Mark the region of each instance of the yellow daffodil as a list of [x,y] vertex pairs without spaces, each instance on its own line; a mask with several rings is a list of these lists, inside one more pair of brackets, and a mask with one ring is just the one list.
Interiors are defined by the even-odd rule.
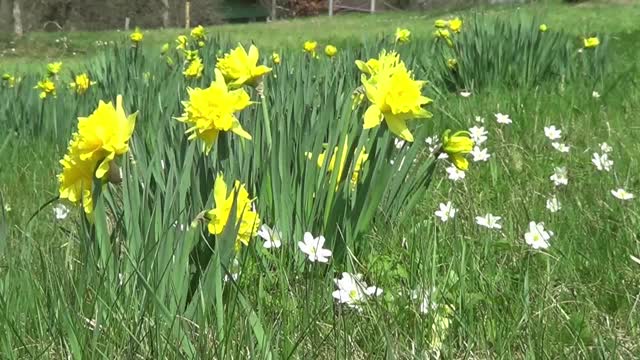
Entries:
[[452,47],[453,46],[453,42],[451,38],[451,34],[448,29],[438,29],[432,34],[437,38],[435,39],[440,39],[445,41],[446,42],[448,46]]
[[109,169],[111,161],[118,155],[126,153],[129,149],[128,142],[132,135],[134,130],[137,113],[126,116],[123,106],[123,97],[118,95],[115,108],[111,102],[107,103],[100,101],[97,108],[92,114],[87,117],[82,117],[78,118],[78,139],[77,146],[79,153],[79,157],[82,161],[93,159],[98,161],[98,165],[96,169],[95,176],[100,179],[104,178]]
[[237,88],[246,85],[254,87],[260,84],[264,75],[271,72],[271,68],[263,65],[258,65],[259,57],[259,52],[257,47],[251,45],[247,54],[243,46],[239,44],[237,48],[226,54],[223,58],[219,58],[216,67],[222,74],[231,88]]
[[[364,164],[368,159],[368,155],[363,147],[355,160],[355,163],[353,173],[350,180],[351,187],[353,188],[357,185],[360,173]],[[340,160],[338,167],[337,181],[338,185],[342,181],[342,177],[345,169],[348,156],[349,147],[348,146],[348,138],[345,138],[340,156]],[[329,173],[333,172],[336,168],[336,165],[339,149],[336,145],[333,151],[326,168]],[[328,150],[325,150],[317,156],[317,166],[321,168],[325,166]],[[308,152],[305,154],[311,161],[313,158],[313,154]]]
[[588,37],[590,38],[586,38],[583,40],[584,44],[584,48],[596,48],[600,43],[599,38],[595,37]]
[[246,91],[242,88],[230,91],[220,70],[215,69],[215,81],[207,88],[188,88],[189,100],[183,102],[185,109],[183,115],[176,119],[191,126],[186,132],[191,140],[198,138],[204,141],[206,154],[210,151],[220,131],[230,131],[246,139],[252,139],[251,135],[244,130],[234,113],[242,110],[252,104]]
[[81,74],[75,76],[74,82],[70,83],[70,87],[79,95],[83,95],[89,88],[91,86],[95,84],[95,82],[91,81],[89,77],[86,73]]
[[456,69],[458,64],[457,59],[451,58],[447,60],[447,67],[452,70],[454,70]]
[[86,214],[91,214],[93,210],[92,187],[94,178],[93,174],[97,163],[97,159],[91,159],[81,160],[77,146],[78,138],[77,132],[70,142],[67,153],[60,162],[62,166],[62,172],[57,176],[59,185],[59,197],[67,200],[74,204],[81,203]]
[[185,60],[190,62],[196,59],[197,58],[199,58],[199,54],[198,50],[184,50],[183,53],[185,57]]
[[316,52],[317,46],[317,42],[315,41],[306,41],[303,45],[303,50],[314,58],[318,57],[317,56]]
[[363,91],[359,91],[357,90],[352,93],[352,110],[354,110],[360,106],[363,102],[365,97],[365,93]]
[[52,63],[49,63],[47,66],[47,70],[48,76],[52,77],[58,74],[60,71],[62,67],[62,62],[56,62]]
[[434,26],[437,28],[446,28],[448,25],[448,21],[441,19],[439,19],[435,21]]
[[204,41],[198,41],[197,44],[199,48],[203,48],[206,44]]
[[545,24],[541,24],[539,27],[539,31],[542,32],[546,32],[548,30],[548,26]]
[[40,99],[44,99],[51,95],[55,97],[56,95],[56,88],[55,83],[48,79],[44,79],[44,80],[38,82],[38,83],[34,88],[39,90],[41,91],[39,95]]
[[12,88],[15,86],[16,80],[15,76],[12,75],[8,73],[6,73],[2,75],[2,77],[3,83],[6,84],[7,87]]
[[[235,242],[235,248],[238,252],[242,245],[248,246],[250,239],[255,236],[260,225],[260,219],[258,214],[252,210],[251,204],[255,199],[251,200],[245,186],[236,180],[232,188],[229,190],[221,172],[216,177],[213,190],[214,200],[214,208],[206,213],[207,218],[209,219],[208,230],[212,235],[219,235],[223,233],[230,220],[236,221],[230,225],[237,229],[237,234]],[[235,204],[236,211],[232,219],[229,218]]]
[[169,50],[169,43],[164,43],[166,44],[162,44],[164,45],[162,46],[160,51],[161,55],[165,55]]
[[140,30],[139,28],[135,28],[134,32],[129,35],[129,37],[134,46],[137,46],[138,43],[142,42],[144,35]]
[[326,55],[331,58],[335,56],[336,55],[338,51],[336,47],[332,45],[327,45],[324,50]]
[[456,17],[448,22],[448,26],[451,31],[455,33],[459,33],[463,25],[463,21],[458,17]]
[[[422,95],[421,90],[425,83],[424,81],[417,81],[413,79],[411,72],[407,70],[405,64],[398,60],[394,67],[383,68],[367,79],[364,73],[361,80],[364,87],[366,96],[371,104],[364,114],[364,128],[369,129],[378,126],[384,120],[391,132],[406,141],[412,142],[414,139],[406,124],[407,119],[428,118],[433,115],[421,107],[432,102],[432,100]],[[378,64],[383,63],[381,54]]]
[[188,40],[187,36],[183,35],[179,35],[176,39],[176,45],[177,43],[176,49],[179,50],[187,50]]
[[452,131],[448,130],[444,132],[442,139],[442,151],[448,154],[450,161],[460,170],[466,171],[468,168],[468,161],[464,155],[470,153],[473,149],[474,143],[470,136],[469,132],[465,131],[459,131],[450,136],[451,132]]
[[372,76],[372,77],[376,75],[381,72],[386,72],[394,68],[401,62],[398,54],[393,51],[388,53],[384,49],[379,55],[378,59],[374,58],[367,60],[369,61],[364,62],[360,60],[356,60],[355,63],[359,70],[365,74]]
[[205,30],[203,26],[199,25],[191,30],[191,34],[190,32],[191,37],[197,41],[203,41],[206,39],[206,35]]
[[395,34],[395,36],[396,42],[403,43],[409,42],[411,33],[408,29],[401,28],[397,28]]
[[198,79],[202,77],[204,66],[201,59],[198,57],[189,63],[185,70],[183,71],[183,75],[188,79]]
[[280,64],[281,62],[281,58],[279,54],[275,52],[272,55],[272,60],[274,64]]

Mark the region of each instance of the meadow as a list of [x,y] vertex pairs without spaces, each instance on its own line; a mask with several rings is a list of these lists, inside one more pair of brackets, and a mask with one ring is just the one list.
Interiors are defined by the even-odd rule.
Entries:
[[[87,43],[82,61],[51,49],[43,52],[61,56],[42,63],[23,44],[22,55],[0,63],[0,170],[0,356],[9,359],[38,358],[341,358],[458,359],[608,358],[635,359],[640,353],[640,226],[638,173],[640,90],[638,4],[573,6],[553,4],[436,14],[398,13],[370,17],[350,16],[222,28],[67,35]],[[46,49],[52,35],[32,34],[33,49]],[[315,39],[318,24],[333,26]]]

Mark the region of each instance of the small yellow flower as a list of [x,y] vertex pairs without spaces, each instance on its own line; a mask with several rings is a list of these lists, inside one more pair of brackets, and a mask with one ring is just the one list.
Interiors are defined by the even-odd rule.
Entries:
[[176,45],[177,43],[176,49],[179,50],[186,50],[187,48],[188,40],[187,36],[183,35],[179,35],[176,39]]
[[198,50],[183,50],[183,53],[185,57],[185,60],[190,62],[191,61],[192,61],[199,57],[199,53]]
[[453,46],[453,42],[451,38],[451,34],[448,29],[438,29],[432,34],[437,38],[435,39],[440,39],[445,41],[446,42],[448,46],[452,47]]
[[237,48],[226,54],[223,58],[219,58],[216,67],[223,75],[225,79],[229,82],[229,86],[235,88],[247,85],[255,87],[261,82],[264,75],[269,73],[272,69],[263,65],[258,65],[259,57],[259,51],[257,47],[251,45],[247,54],[243,46],[239,44]]
[[51,95],[55,97],[56,95],[56,88],[55,83],[48,79],[44,79],[44,80],[38,82],[38,84],[33,88],[41,91],[39,95],[40,99],[44,99]]
[[458,17],[456,17],[448,22],[449,29],[453,32],[455,33],[459,33],[463,25],[463,21]]
[[279,54],[275,52],[272,55],[272,60],[274,64],[280,64],[281,62],[281,58]]
[[160,51],[161,55],[165,55],[169,50],[169,43],[164,43],[166,44],[162,44],[164,45],[162,46]]
[[[213,191],[215,207],[207,212],[206,216],[209,221],[207,228],[209,232],[214,235],[219,235],[223,233],[227,225],[233,226],[237,233],[235,241],[235,248],[238,252],[242,245],[248,246],[250,239],[256,235],[260,224],[260,218],[258,214],[252,210],[252,203],[256,199],[251,199],[245,185],[236,180],[231,190],[229,189],[224,180],[223,174],[219,173],[215,179]],[[232,212],[234,205],[236,210],[232,216]],[[228,224],[230,221],[234,221],[234,223]],[[229,219],[231,215],[233,218]]]
[[545,24],[541,24],[539,27],[539,31],[542,32],[546,32],[548,30],[548,26]]
[[[354,170],[350,180],[350,182],[352,189],[357,185],[360,173],[364,164],[368,159],[369,156],[363,147],[355,160]],[[343,144],[340,156],[340,163],[338,164],[337,185],[341,182],[344,171],[346,167],[347,158],[349,149],[348,144],[348,136]],[[336,164],[339,148],[336,146],[333,151],[326,168],[329,173],[333,172],[336,168]],[[317,166],[321,168],[325,165],[328,151],[326,150],[318,155],[317,160]],[[313,154],[308,152],[304,154],[311,160],[313,159]],[[336,191],[338,188],[336,185]]]
[[15,86],[16,80],[15,76],[12,75],[8,73],[6,73],[2,75],[3,84],[4,83],[5,83],[7,87],[12,88]]
[[473,149],[474,143],[470,136],[469,132],[465,131],[459,131],[450,136],[451,131],[448,130],[444,132],[442,139],[442,151],[448,154],[450,161],[460,170],[466,171],[468,168],[468,161],[464,155],[470,153]]
[[204,66],[201,59],[198,57],[189,63],[189,64],[183,72],[183,75],[188,79],[198,79],[202,77]]
[[396,42],[403,43],[409,42],[411,33],[408,29],[401,28],[397,28],[395,34],[395,36]]
[[191,34],[190,32],[191,37],[197,41],[202,41],[206,40],[206,34],[205,30],[203,26],[199,25],[191,30]]
[[437,28],[446,28],[448,25],[448,21],[441,19],[439,19],[435,21],[434,26]]
[[197,44],[199,48],[203,48],[206,44],[204,41],[198,41]]
[[314,58],[318,57],[317,56],[316,50],[317,48],[317,42],[315,41],[306,41],[303,46],[303,50]]
[[70,87],[75,90],[75,92],[79,95],[83,95],[88,90],[90,86],[95,84],[95,82],[91,81],[89,77],[86,73],[81,74],[75,76],[74,82],[70,83]]
[[598,37],[590,37],[584,39],[584,48],[594,48],[598,46],[599,46],[600,42]]
[[451,58],[447,60],[447,67],[452,70],[455,70],[457,68],[458,64],[457,59],[453,58]]
[[52,63],[49,63],[47,66],[47,70],[48,76],[52,77],[58,74],[60,71],[62,67],[62,62],[56,62]]
[[136,27],[133,33],[131,33],[129,37],[133,44],[135,46],[143,40],[144,36],[144,35],[140,30],[140,29]]
[[357,90],[352,93],[352,110],[354,110],[360,106],[363,102],[365,97],[365,95],[364,91],[359,91]]
[[331,58],[335,56],[336,55],[338,51],[336,47],[332,45],[327,45],[324,50],[326,55]]
[[187,88],[189,99],[183,102],[184,114],[176,120],[186,123],[190,126],[185,133],[189,135],[189,140],[200,139],[205,143],[204,152],[208,154],[221,131],[230,131],[246,139],[252,140],[251,135],[243,129],[235,114],[252,104],[248,94],[242,87],[236,90],[229,90],[223,75],[219,69],[215,69],[215,81],[207,88]]

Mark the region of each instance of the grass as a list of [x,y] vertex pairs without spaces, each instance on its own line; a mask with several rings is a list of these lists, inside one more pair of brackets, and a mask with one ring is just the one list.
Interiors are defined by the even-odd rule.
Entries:
[[[554,59],[552,68],[567,67],[578,73],[572,76],[548,75],[540,52],[525,58],[532,80],[515,85],[512,76],[525,67],[510,54],[504,67],[490,62],[492,51],[474,59],[486,65],[476,70],[462,66],[458,78],[442,67],[441,51],[450,51],[431,42],[431,17],[407,19],[405,14],[310,19],[262,25],[226,26],[216,30],[226,33],[205,49],[206,78],[189,86],[207,86],[216,52],[251,39],[262,49],[279,48],[285,61],[265,81],[274,138],[273,157],[266,155],[261,106],[256,104],[240,114],[241,123],[254,137],[252,143],[221,139],[233,156],[225,161],[223,145],[206,157],[183,134],[185,127],[171,119],[181,113],[187,82],[155,55],[138,54],[125,47],[110,49],[76,63],[99,82],[87,96],[77,98],[63,89],[42,111],[32,84],[40,78],[25,66],[21,87],[0,90],[7,100],[0,107],[0,127],[12,130],[0,135],[0,199],[12,209],[0,217],[0,349],[6,358],[128,358],[136,356],[148,358],[429,358],[439,337],[443,358],[634,358],[638,355],[640,268],[629,256],[640,256],[638,199],[624,202],[611,197],[610,190],[621,186],[638,195],[640,183],[638,176],[640,88],[636,80],[638,47],[637,5],[587,5],[572,7],[553,4],[524,6],[516,18],[512,9],[488,9],[488,15],[475,18],[467,10],[460,48],[466,49],[475,41],[492,44],[488,39],[472,39],[472,23],[483,29],[510,16],[510,25],[548,23],[559,44],[576,44],[578,35],[595,32],[604,40],[601,48],[582,55],[602,59],[580,68],[578,59]],[[96,222],[88,224],[75,207],[69,219],[55,221],[48,206],[28,224],[29,217],[58,191],[55,177],[76,117],[90,114],[99,99],[111,99],[124,92],[126,109],[141,112],[131,144],[134,162],[121,158],[125,179],[121,186],[109,185],[96,205]],[[394,45],[378,35],[391,33],[401,23],[413,30],[413,42],[398,49],[418,78],[433,82],[424,92],[434,99],[432,120],[410,122],[418,141],[396,150],[386,128],[364,132],[360,125],[364,108],[351,112],[351,94],[360,77],[352,62]],[[264,250],[258,237],[238,255],[241,270],[236,282],[222,282],[223,272],[233,270],[225,248],[228,233],[213,241],[202,225],[182,232],[172,224],[189,225],[200,210],[212,207],[211,188],[218,169],[247,183],[264,221],[284,228],[283,247],[272,251]],[[472,163],[464,181],[455,183],[446,178],[447,161],[436,161],[431,186],[414,191],[406,199],[416,199],[415,208],[383,198],[363,233],[354,232],[357,220],[366,218],[361,201],[371,198],[384,182],[388,194],[421,176],[421,167],[430,164],[423,137],[474,126],[476,116],[484,117],[491,157],[487,163]],[[352,150],[363,144],[372,154],[355,195],[345,190],[334,196],[324,171],[291,154],[319,152],[323,141],[336,144],[346,131],[353,140]],[[368,302],[360,312],[336,303],[331,294],[342,271],[363,273],[367,282],[385,289],[383,295]],[[191,269],[179,264],[190,263],[189,249],[206,243],[216,248],[196,292],[198,300],[182,307]],[[296,246],[305,230],[324,234],[335,253],[328,265],[305,261]],[[299,51],[300,43],[335,21],[319,40],[338,43],[341,51],[333,63],[324,57],[310,62]],[[546,251],[533,251],[522,238],[530,221],[542,221],[554,234]],[[612,172],[597,172],[590,159],[602,141],[614,147]],[[118,33],[70,34],[71,43],[90,52],[93,41],[120,38]],[[542,128],[552,124],[560,128],[571,152],[563,154],[553,149]],[[454,219],[443,223],[432,215],[440,203],[449,200],[459,209]],[[476,226],[475,217],[489,212],[502,217],[500,232]],[[153,49],[178,34],[177,30],[148,33],[144,47]],[[429,300],[438,305],[422,315],[420,297],[412,299],[412,290],[436,288]],[[549,179],[557,165],[569,168],[569,185],[556,188]],[[394,180],[403,155],[407,164],[417,161],[407,179]],[[555,194],[562,204],[561,212],[551,213],[545,208],[546,198]],[[510,114],[514,124],[498,125],[494,119],[495,112]],[[51,35],[32,34],[33,44],[46,44]],[[473,87],[471,98],[462,98],[458,90]],[[512,38],[524,41],[535,38],[523,33]],[[384,151],[396,162],[388,169]]]

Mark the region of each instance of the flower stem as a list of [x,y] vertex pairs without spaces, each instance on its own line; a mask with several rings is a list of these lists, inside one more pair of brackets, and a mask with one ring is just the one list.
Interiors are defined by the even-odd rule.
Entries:
[[260,91],[259,94],[261,101],[263,116],[264,123],[268,149],[270,152],[272,148],[272,141],[270,123],[270,118],[266,101],[266,97],[264,95],[263,91]]

